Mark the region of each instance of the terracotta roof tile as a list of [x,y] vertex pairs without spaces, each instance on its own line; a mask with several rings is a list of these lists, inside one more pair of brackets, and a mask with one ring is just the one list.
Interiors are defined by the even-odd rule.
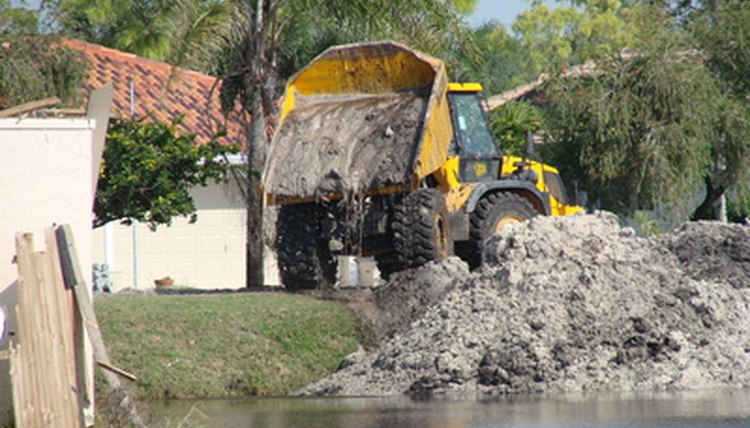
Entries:
[[[173,70],[171,65],[143,58],[113,49],[68,38],[65,43],[68,47],[83,52],[91,63],[86,80],[86,90],[90,91],[111,82],[114,89],[113,116],[129,118],[132,100],[136,115],[150,114],[155,120],[169,122],[184,114],[183,123],[179,126],[183,131],[196,134],[196,140],[201,143],[207,142],[221,127],[226,126],[228,134],[220,139],[221,143],[245,145],[243,118],[244,114],[238,109],[225,118],[221,111],[217,87],[209,105],[207,98],[211,88],[215,82],[215,78],[194,71],[182,69]],[[134,96],[131,100],[130,85],[131,80],[134,86]]]

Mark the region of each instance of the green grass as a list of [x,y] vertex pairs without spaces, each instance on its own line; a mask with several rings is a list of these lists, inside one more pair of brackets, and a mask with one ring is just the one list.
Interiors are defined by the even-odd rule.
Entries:
[[358,341],[357,322],[354,315],[343,305],[302,296],[277,293],[240,293],[242,294],[175,296],[122,296],[97,298],[95,307],[100,326],[113,363],[139,377],[134,392],[141,398],[171,398],[285,395],[332,372],[344,357],[355,350]]

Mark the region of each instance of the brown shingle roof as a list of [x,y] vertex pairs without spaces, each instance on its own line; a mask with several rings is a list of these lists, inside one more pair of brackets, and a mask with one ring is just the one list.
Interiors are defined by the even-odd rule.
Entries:
[[171,65],[139,57],[132,54],[105,47],[76,40],[68,39],[65,43],[68,47],[85,53],[90,64],[86,80],[86,89],[90,91],[111,82],[114,88],[113,106],[113,116],[127,118],[131,117],[131,80],[134,94],[132,98],[135,115],[139,117],[150,113],[155,120],[169,122],[183,114],[183,120],[180,128],[186,132],[194,133],[198,142],[207,142],[220,129],[226,128],[228,134],[219,141],[228,144],[240,144],[245,145],[243,116],[239,109],[225,118],[220,109],[218,85],[214,90],[209,104],[207,100],[216,79],[198,72],[182,69],[173,70]]

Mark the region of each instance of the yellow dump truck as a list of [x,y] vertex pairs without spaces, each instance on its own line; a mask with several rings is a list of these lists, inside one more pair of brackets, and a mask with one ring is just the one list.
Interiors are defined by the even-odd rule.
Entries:
[[282,106],[279,127],[272,141],[263,178],[268,204],[279,206],[276,247],[281,278],[287,289],[312,288],[334,281],[337,255],[373,255],[383,276],[457,253],[474,268],[481,264],[484,243],[509,223],[522,221],[537,215],[568,215],[582,209],[569,203],[557,170],[541,163],[501,155],[493,139],[479,96],[481,85],[448,83],[444,62],[390,41],[330,47],[289,80]]

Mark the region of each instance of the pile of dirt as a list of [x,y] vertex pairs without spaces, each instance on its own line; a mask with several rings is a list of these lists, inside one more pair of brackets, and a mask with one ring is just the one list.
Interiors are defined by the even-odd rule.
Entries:
[[737,288],[750,288],[750,227],[737,224],[726,224],[715,222],[696,222],[686,224],[672,234],[665,236],[665,244],[678,258],[690,275],[697,279],[702,279],[726,282]]
[[464,280],[469,274],[469,269],[467,263],[456,257],[451,257],[441,263],[432,262],[421,267],[395,273],[391,278],[387,286],[376,289],[373,297],[379,311],[375,324],[375,329],[380,339],[390,338],[395,334],[408,328],[412,322],[420,318],[428,309],[441,301],[457,282]]
[[273,151],[268,158],[264,183],[269,194],[297,197],[313,197],[319,194],[341,193],[347,190],[374,190],[408,182],[426,106],[426,94],[409,93],[326,95],[300,97],[299,104],[282,123],[271,146]]
[[[394,328],[393,338],[383,341],[380,349],[349,361],[344,369],[300,391],[308,394],[369,395],[444,393],[449,394],[480,393],[499,394],[534,392],[677,389],[750,386],[750,290],[733,286],[722,277],[712,278],[704,271],[686,269],[670,248],[680,255],[680,244],[712,227],[711,234],[723,234],[717,242],[725,242],[739,231],[698,223],[665,238],[638,238],[631,229],[621,229],[616,217],[608,212],[568,218],[539,217],[526,224],[509,226],[504,237],[491,242],[487,265],[477,272],[456,277],[439,294],[443,299],[420,310],[407,328]],[[398,298],[386,299],[390,285],[379,291],[382,301],[392,301],[391,313],[399,313]],[[395,287],[394,296],[400,296],[406,289],[403,283]],[[435,273],[436,266],[424,270]]]

